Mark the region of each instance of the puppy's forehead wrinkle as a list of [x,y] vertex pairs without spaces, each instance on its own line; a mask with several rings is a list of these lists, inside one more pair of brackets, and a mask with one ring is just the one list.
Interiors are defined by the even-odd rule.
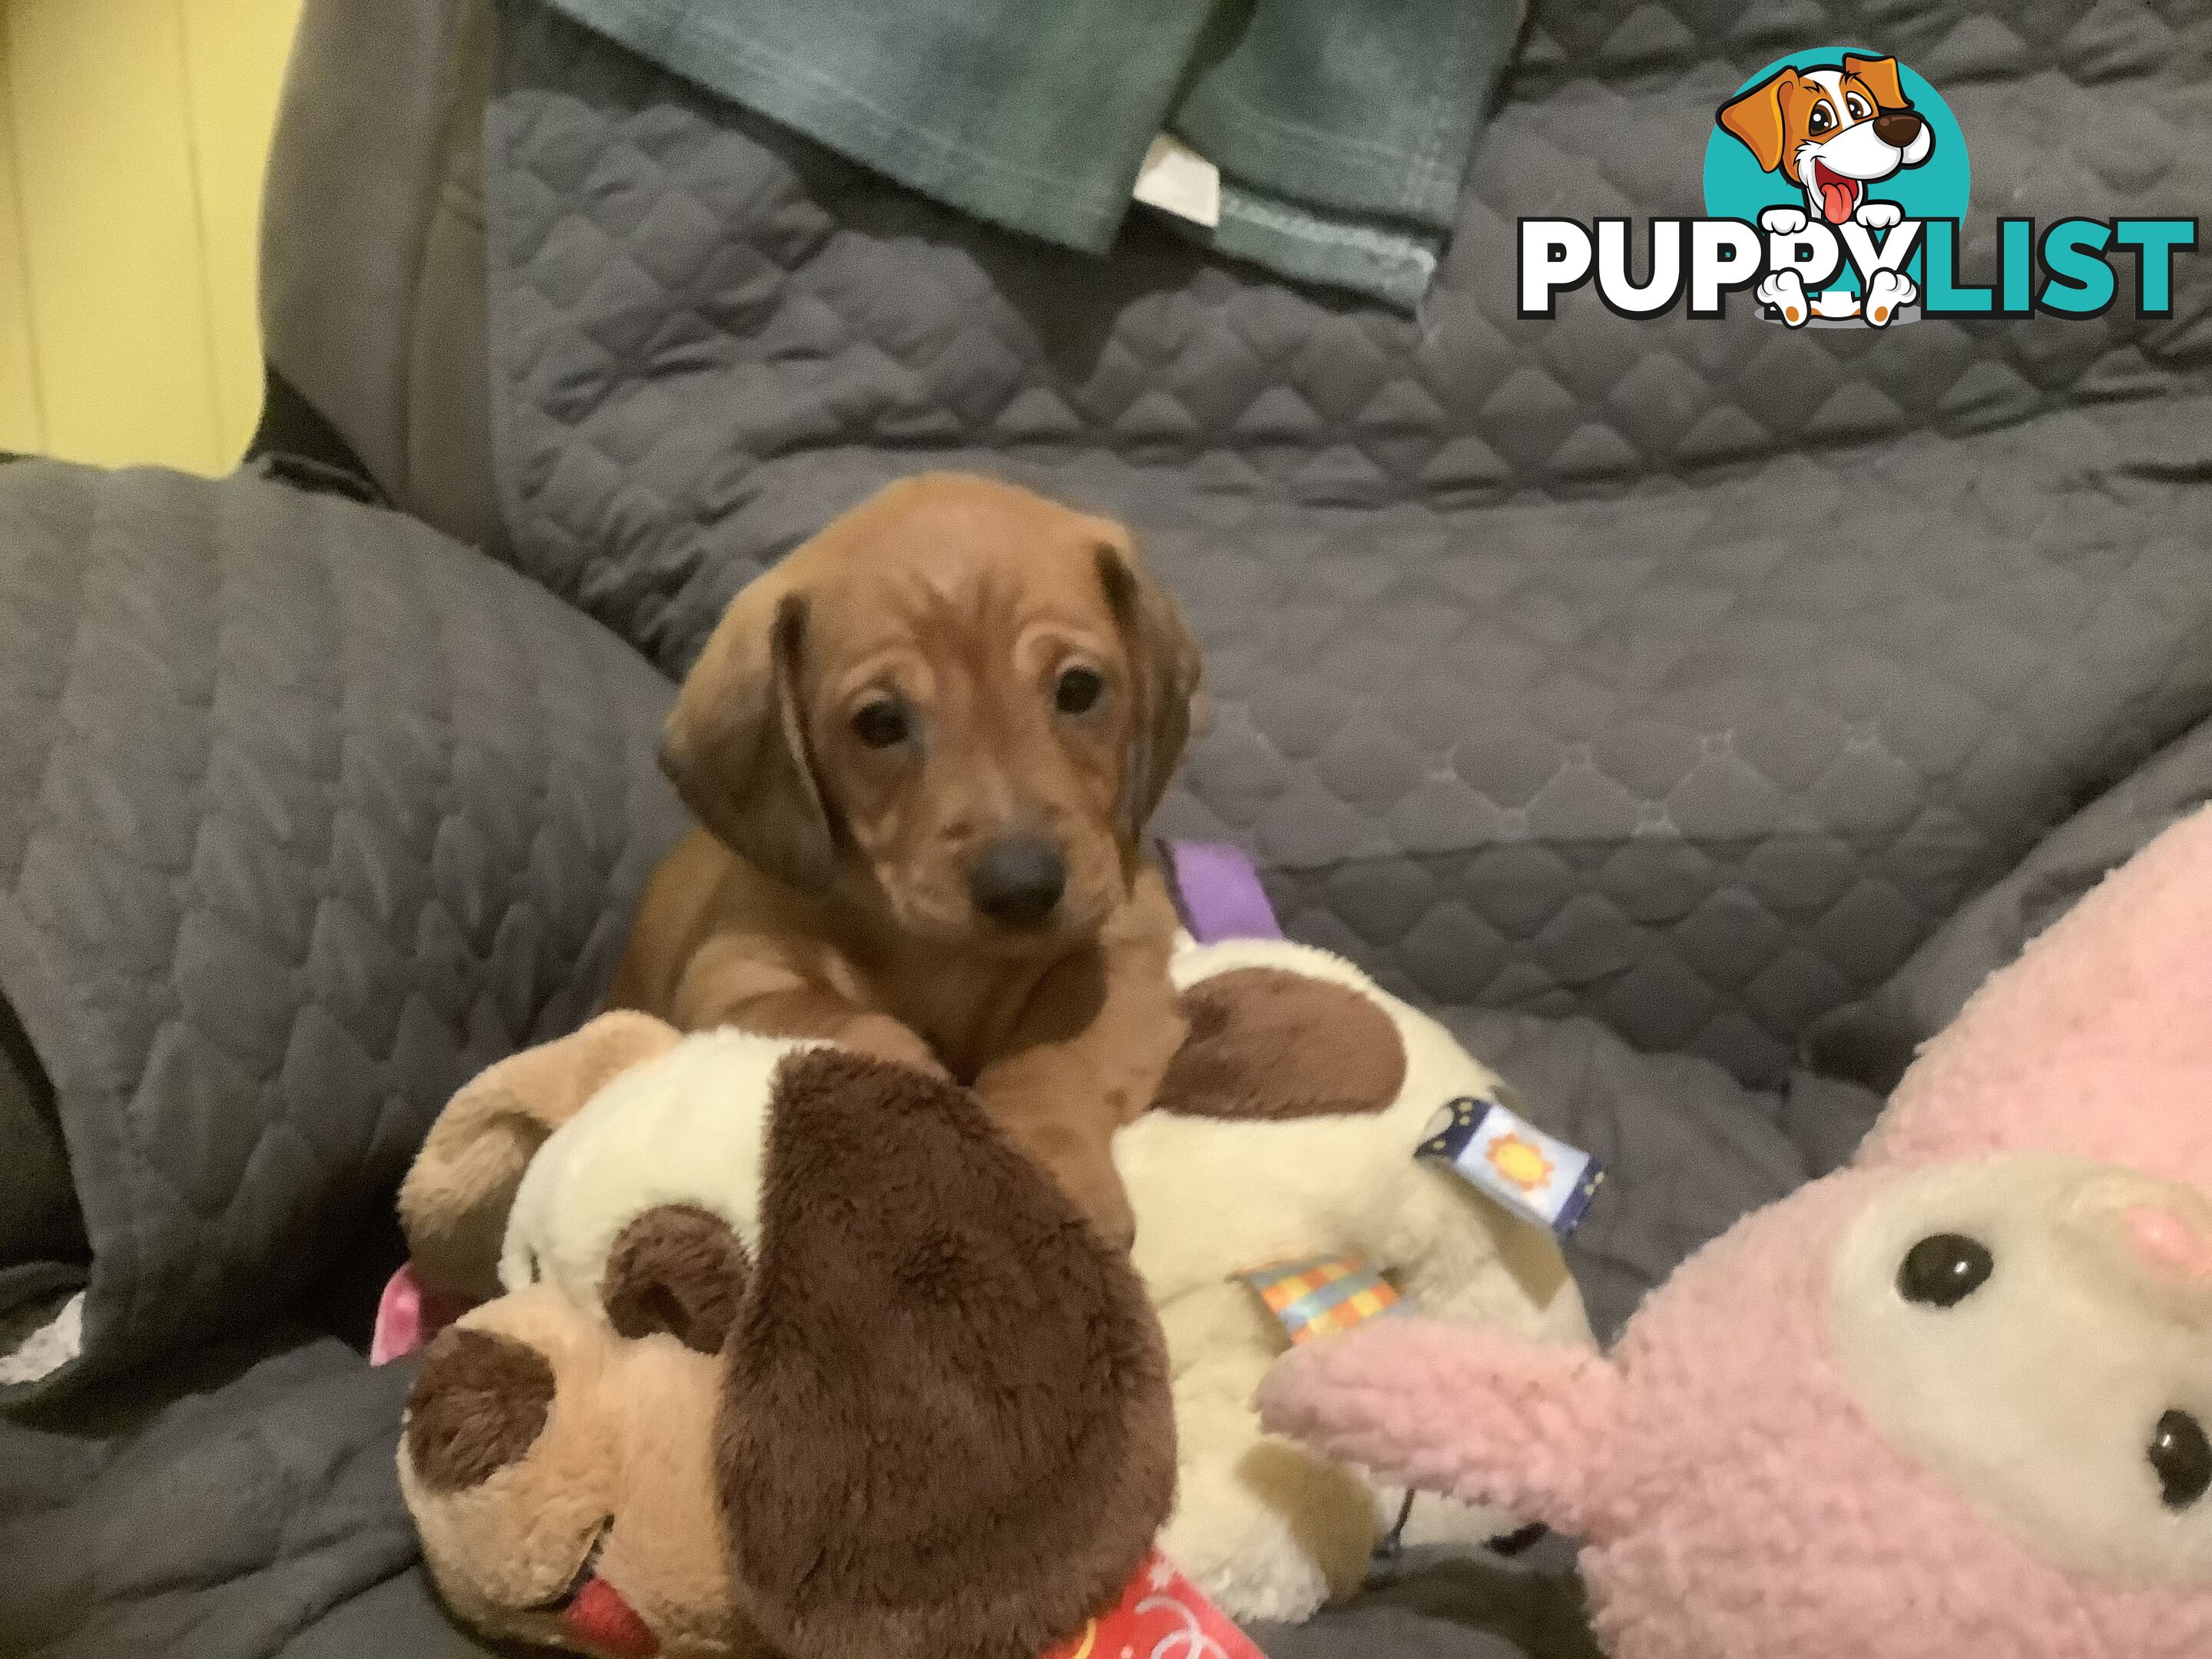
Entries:
[[961,664],[971,672],[1004,677],[1006,664],[1043,629],[1094,644],[1113,636],[1104,593],[1039,581],[1019,564],[979,561],[963,566],[887,566],[839,585],[818,602],[823,665],[841,684],[864,665],[880,666],[899,679],[920,665]]

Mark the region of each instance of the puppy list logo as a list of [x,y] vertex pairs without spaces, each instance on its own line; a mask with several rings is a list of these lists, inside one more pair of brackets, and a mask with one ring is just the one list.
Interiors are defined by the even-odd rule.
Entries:
[[1607,308],[1632,319],[1658,317],[1686,298],[1691,318],[1722,318],[1729,293],[1750,290],[1762,317],[1786,327],[1886,327],[1928,317],[2098,317],[2116,303],[2125,265],[2132,259],[2135,310],[2144,318],[2171,316],[2172,260],[2198,246],[2197,220],[2066,217],[2040,228],[2028,217],[2000,220],[1996,267],[1990,283],[1967,282],[1959,265],[1971,180],[1966,140],[1953,113],[1929,82],[1893,58],[1835,46],[1790,55],[1751,77],[1717,110],[1706,146],[1703,178],[1705,219],[1653,218],[1638,282],[1630,219],[1522,218],[1518,248],[1519,315],[1553,318],[1558,295],[1593,281]]
[[1955,120],[1930,85],[1893,59],[1845,52],[1787,60],[1754,79],[1718,110],[1705,156],[1705,190],[1707,213],[1757,223],[1766,237],[1766,269],[1753,289],[1765,315],[1795,328],[1815,320],[1883,326],[1917,316],[1924,226],[1962,220],[1971,191],[1966,149]]

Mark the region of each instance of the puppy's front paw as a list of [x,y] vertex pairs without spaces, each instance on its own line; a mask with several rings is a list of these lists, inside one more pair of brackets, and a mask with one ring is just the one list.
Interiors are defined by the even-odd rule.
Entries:
[[1808,222],[1806,213],[1800,209],[1789,206],[1777,206],[1766,209],[1760,216],[1759,222],[1763,228],[1771,234],[1788,235],[1802,231]]
[[905,1066],[950,1081],[948,1072],[926,1041],[904,1024],[887,1015],[866,1011],[854,1015],[835,1032],[833,1041],[856,1052]]
[[1887,229],[1899,222],[1903,216],[1901,205],[1893,202],[1869,199],[1862,202],[1853,216],[1858,225],[1871,229]]
[[1877,326],[1886,326],[1902,306],[1911,303],[1917,297],[1917,286],[1908,278],[1895,271],[1881,271],[1876,273],[1869,284],[1863,313],[1869,324]]
[[1786,270],[1772,273],[1761,280],[1754,291],[1757,300],[1777,308],[1786,325],[1795,328],[1802,327],[1809,319],[1812,311],[1804,295],[1801,280],[1797,271]]

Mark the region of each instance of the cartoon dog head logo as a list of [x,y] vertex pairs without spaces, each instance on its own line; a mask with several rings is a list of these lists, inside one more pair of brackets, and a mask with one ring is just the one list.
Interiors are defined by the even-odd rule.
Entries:
[[[1934,148],[1935,131],[1904,92],[1895,59],[1844,55],[1838,67],[1784,68],[1720,107],[1717,123],[1749,149],[1763,172],[1778,172],[1803,190],[1808,212],[1837,227],[1854,220],[1874,228],[1903,216],[1897,204],[1870,203],[1867,186],[1927,161]],[[1888,212],[1866,216],[1869,209],[1885,207]]]
[[1963,216],[1967,197],[1966,157],[1955,121],[1931,86],[1893,58],[1833,47],[1793,54],[1752,78],[1717,110],[1707,154],[1705,188],[1709,212],[1754,222],[1769,240],[1767,266],[1754,291],[1767,317],[1795,329],[1809,324],[1881,326],[1917,318],[1923,282],[1918,238],[1922,222]]

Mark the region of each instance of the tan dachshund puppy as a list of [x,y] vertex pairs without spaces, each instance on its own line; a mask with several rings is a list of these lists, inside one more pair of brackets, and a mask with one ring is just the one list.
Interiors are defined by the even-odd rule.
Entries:
[[880,1056],[931,1066],[975,1087],[988,1111],[1117,1243],[1134,1230],[1109,1152],[1113,1130],[1146,1108],[1185,1033],[1166,968],[1177,921],[1161,877],[1140,855],[1140,836],[1184,749],[1200,665],[1195,644],[1172,601],[1150,579],[1126,529],[1000,482],[939,473],[895,483],[839,519],[738,594],[684,685],[664,734],[663,765],[703,826],[672,853],[650,882],[608,1003],[656,1014],[688,1030],[729,1024],[769,1035],[830,1037]]

